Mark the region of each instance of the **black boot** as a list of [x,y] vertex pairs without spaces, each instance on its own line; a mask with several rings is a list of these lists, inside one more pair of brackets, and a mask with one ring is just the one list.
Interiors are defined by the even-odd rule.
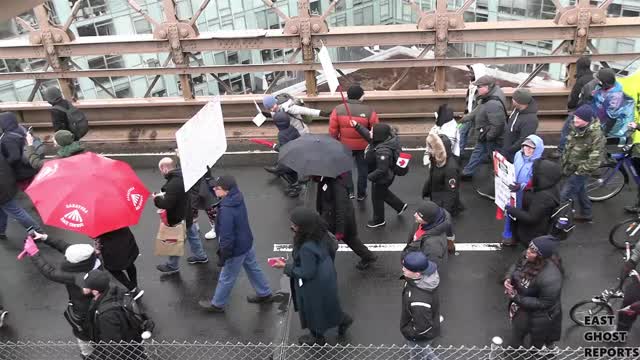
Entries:
[[279,175],[276,173],[278,172],[278,168],[277,164],[275,165],[269,166],[265,166],[264,168],[266,171],[275,175]]
[[325,340],[324,336],[318,335],[320,336],[315,336],[312,334],[305,334],[307,335],[303,335],[298,338],[298,343],[301,345],[307,345],[311,346],[315,345],[319,345],[321,346],[326,344],[326,340]]
[[344,315],[343,313],[343,317],[342,321],[338,327],[338,334],[339,336],[343,336],[345,335],[348,328],[352,325],[353,321],[354,321],[352,317],[345,313]]

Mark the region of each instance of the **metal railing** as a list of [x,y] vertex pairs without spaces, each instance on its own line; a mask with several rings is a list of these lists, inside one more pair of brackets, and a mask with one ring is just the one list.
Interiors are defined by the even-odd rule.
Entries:
[[[593,358],[604,359],[640,359],[640,353],[637,348],[595,348],[533,349],[515,349],[496,346],[475,347],[459,346],[424,348],[393,345],[341,345],[307,346],[271,344],[213,343],[200,343],[194,342],[184,343],[151,341],[142,345],[120,344],[102,344],[94,345],[94,354],[89,358],[116,360],[178,360],[255,360],[260,359],[289,360],[317,359],[328,360],[399,360],[403,359],[476,360],[510,359],[517,360],[551,359],[558,360],[568,360]],[[25,360],[70,360],[79,358],[79,349],[77,344],[72,342],[19,342],[0,344],[0,359]]]

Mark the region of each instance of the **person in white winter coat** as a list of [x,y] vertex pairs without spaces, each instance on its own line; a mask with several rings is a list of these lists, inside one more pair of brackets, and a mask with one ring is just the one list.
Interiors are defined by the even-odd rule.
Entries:
[[[459,157],[460,155],[460,134],[458,129],[458,125],[454,118],[454,114],[447,104],[443,104],[438,109],[436,116],[436,124],[430,129],[429,134],[440,135],[444,135],[448,137],[451,143],[451,151],[454,156]],[[430,162],[432,150],[427,140],[425,153],[423,159],[423,164],[426,166],[430,166]]]
[[310,133],[309,128],[305,122],[304,118],[305,116],[316,117],[329,117],[331,113],[321,110],[313,109],[298,105],[296,105],[294,99],[289,99],[279,104],[275,96],[267,95],[263,99],[263,105],[265,109],[268,109],[268,112],[263,112],[264,116],[271,118],[273,114],[279,111],[286,112],[289,116],[291,126],[298,130],[299,134],[302,135]]

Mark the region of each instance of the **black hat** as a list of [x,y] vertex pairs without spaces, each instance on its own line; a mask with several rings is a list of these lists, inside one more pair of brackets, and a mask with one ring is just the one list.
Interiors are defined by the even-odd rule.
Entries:
[[543,258],[547,258],[551,257],[553,253],[558,242],[556,238],[550,235],[544,235],[546,236],[541,236],[533,239],[528,247],[530,248]]
[[302,228],[306,229],[311,227],[318,222],[320,215],[314,210],[300,206],[292,211],[290,215],[290,219],[292,223]]
[[361,98],[364,94],[364,91],[360,85],[354,85],[350,86],[347,92],[348,98],[353,100],[357,100]]
[[593,110],[591,105],[589,104],[584,104],[574,111],[574,116],[581,119],[587,122],[591,122],[594,116]]
[[597,72],[595,77],[601,82],[602,82],[603,86],[607,88],[615,85],[616,82],[615,73],[612,69],[608,68],[604,68],[602,69],[601,69]]
[[384,141],[390,137],[391,135],[391,128],[388,124],[382,123],[378,123],[373,126],[372,130],[373,134],[373,139],[372,137],[373,142],[380,142]]
[[109,276],[106,272],[99,270],[94,270],[87,273],[84,277],[83,288],[99,291],[100,293],[104,293],[109,288],[110,280]]
[[236,187],[237,187],[236,179],[233,176],[229,175],[224,175],[219,177],[214,180],[213,185],[215,187],[219,187],[226,191],[228,191]]
[[429,224],[431,223],[435,223],[438,219],[440,217],[441,209],[437,204],[432,201],[425,201],[417,208],[416,212],[420,217],[424,221]]
[[484,75],[478,79],[473,83],[476,86],[487,86],[491,87],[495,85],[496,83],[496,79],[492,76],[488,75]]

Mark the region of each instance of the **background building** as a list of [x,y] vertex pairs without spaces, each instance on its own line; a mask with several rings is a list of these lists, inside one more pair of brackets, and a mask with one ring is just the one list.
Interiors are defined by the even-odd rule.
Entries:
[[[80,37],[112,35],[151,34],[152,27],[144,18],[131,9],[125,0],[85,0],[71,30]],[[259,0],[213,0],[197,21],[200,32],[235,31],[253,29],[277,29],[283,26],[279,18]],[[417,16],[406,2],[401,0],[342,0],[329,19],[330,26],[352,26],[383,24],[416,23]],[[192,77],[195,95],[210,95],[229,93],[263,92],[276,76],[280,77],[274,91],[302,81],[302,73],[286,72],[284,74],[258,73],[217,74],[226,86],[220,84],[209,73]],[[553,19],[556,9],[551,0],[478,0],[465,14],[465,20],[469,22],[520,20],[527,19]],[[539,41],[535,42],[483,43],[460,44],[455,47],[466,56],[512,56],[549,54],[558,42]],[[259,50],[207,52],[198,54],[192,62],[194,66],[200,62],[207,65],[285,62],[294,49],[266,49]],[[168,54],[135,54],[73,58],[82,69],[96,69],[130,67],[161,67]],[[119,97],[143,97],[155,76],[99,78],[94,80]],[[0,82],[0,101],[26,101],[33,87],[33,80]],[[595,46],[603,53],[640,51],[640,42],[634,38],[596,40]],[[42,59],[0,60],[0,72],[15,71],[42,70],[47,63]],[[176,75],[162,76],[151,91],[151,96],[180,96],[180,83]],[[373,55],[381,49],[360,47],[331,49],[333,57],[337,60],[357,60]],[[609,8],[609,16],[640,16],[640,0],[616,0]],[[50,8],[51,21],[58,23],[67,19],[76,0],[49,0],[46,5]],[[108,94],[88,78],[79,78],[76,84],[78,98],[109,98]],[[190,18],[200,5],[200,0],[175,0],[179,19]],[[0,24],[0,40],[27,34],[13,21]],[[161,2],[156,0],[136,0],[156,20],[163,19]],[[297,8],[296,0],[276,0],[276,4],[285,14],[295,15]],[[563,64],[548,64],[544,70],[553,78],[561,79],[565,76]],[[330,5],[331,0],[310,0],[312,12],[321,13]],[[503,70],[511,72],[530,72],[534,64],[498,66]],[[435,9],[435,0],[418,0],[424,10]],[[460,7],[465,0],[449,0],[450,7]],[[27,13],[20,16],[35,24],[33,13]],[[57,82],[49,80],[40,90]],[[614,64],[613,67],[622,68],[628,64]],[[630,70],[639,67],[637,63],[630,66]],[[566,0],[562,4],[574,3]]]

